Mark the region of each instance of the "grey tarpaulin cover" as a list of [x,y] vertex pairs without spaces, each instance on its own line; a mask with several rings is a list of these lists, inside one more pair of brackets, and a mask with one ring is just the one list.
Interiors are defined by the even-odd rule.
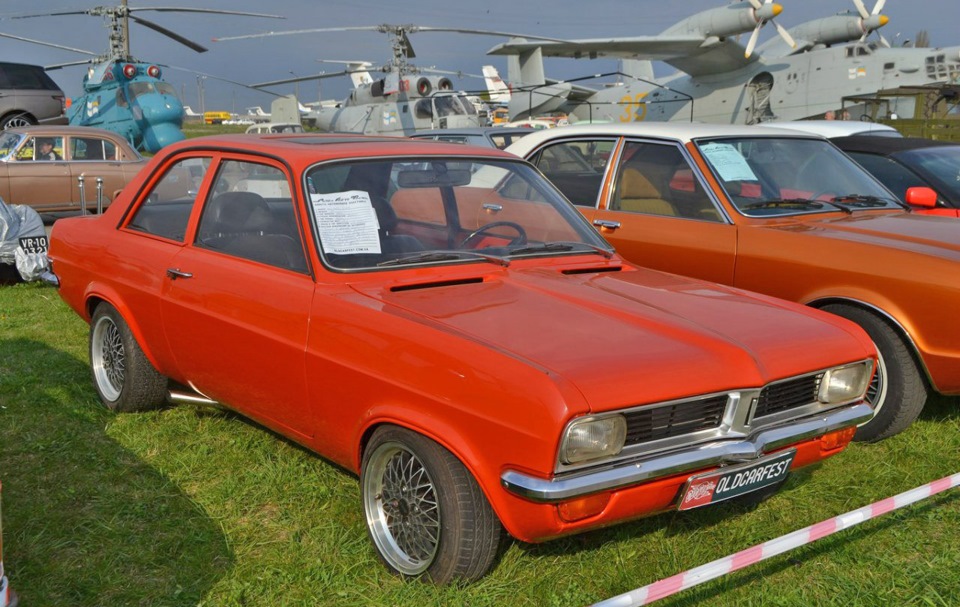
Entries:
[[47,267],[48,263],[45,253],[32,253],[28,254],[19,249],[19,239],[23,237],[45,236],[45,228],[39,215],[33,208],[23,205],[9,205],[0,199],[0,264],[16,265],[24,280],[35,280]]

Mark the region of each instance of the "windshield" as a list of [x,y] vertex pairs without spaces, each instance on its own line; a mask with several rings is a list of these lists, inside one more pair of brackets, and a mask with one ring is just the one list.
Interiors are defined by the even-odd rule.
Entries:
[[960,146],[941,146],[913,150],[894,155],[947,194],[953,200],[960,200]]
[[491,159],[407,158],[329,163],[315,166],[306,173],[306,188],[310,195],[315,233],[326,263],[336,269],[364,270],[396,268],[409,265],[447,263],[496,263],[502,266],[523,257],[581,254],[612,255],[610,247],[552,185],[526,163]]
[[0,158],[4,158],[11,154],[16,148],[21,140],[24,136],[20,134],[7,132],[5,133],[0,133]]
[[825,140],[793,138],[759,138],[732,138],[699,142],[699,148],[730,199],[742,214],[749,216],[762,216],[837,211],[849,212],[866,208],[901,208],[894,196],[857,164]]

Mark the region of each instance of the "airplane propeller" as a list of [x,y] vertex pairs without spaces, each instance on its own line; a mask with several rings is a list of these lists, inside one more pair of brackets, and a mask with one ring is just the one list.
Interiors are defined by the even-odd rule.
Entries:
[[[766,0],[761,4],[760,0],[747,0],[754,10],[754,18],[758,22],[751,35],[745,50],[745,57],[749,58],[752,54],[758,40],[760,29],[768,22],[773,23],[777,31],[784,41],[793,48],[796,48],[796,43],[787,31],[787,30],[772,20],[783,11],[781,5],[770,0]],[[880,3],[885,0],[879,0]]]
[[[886,15],[882,15],[881,12],[885,4],[886,0],[878,0],[874,6],[872,11],[868,12],[862,0],[853,0],[861,19],[861,28],[863,31],[863,36],[859,39],[863,43],[870,33],[874,32],[888,23],[889,19]],[[882,45],[886,47],[891,47],[890,43],[878,32],[878,36]]]

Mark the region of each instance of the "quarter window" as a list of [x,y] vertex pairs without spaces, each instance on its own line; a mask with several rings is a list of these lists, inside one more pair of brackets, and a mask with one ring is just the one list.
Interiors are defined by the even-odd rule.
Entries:
[[561,143],[545,148],[533,158],[533,162],[571,202],[579,206],[596,207],[605,169],[615,144],[614,140],[578,140]]
[[180,242],[184,242],[186,230],[199,188],[212,160],[207,157],[191,157],[179,161],[173,164],[146,197],[127,226],[128,228]]

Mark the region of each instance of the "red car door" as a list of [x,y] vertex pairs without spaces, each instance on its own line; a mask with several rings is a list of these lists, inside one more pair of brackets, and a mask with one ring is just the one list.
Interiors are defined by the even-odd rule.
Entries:
[[[168,270],[162,305],[167,338],[184,380],[204,395],[258,419],[284,433],[308,437],[314,433],[314,420],[308,405],[305,376],[305,351],[314,283],[307,267],[290,193],[289,181],[280,166],[242,160],[228,160],[221,162],[191,243],[177,254]],[[255,183],[269,184],[270,198],[236,187],[256,189]]]

